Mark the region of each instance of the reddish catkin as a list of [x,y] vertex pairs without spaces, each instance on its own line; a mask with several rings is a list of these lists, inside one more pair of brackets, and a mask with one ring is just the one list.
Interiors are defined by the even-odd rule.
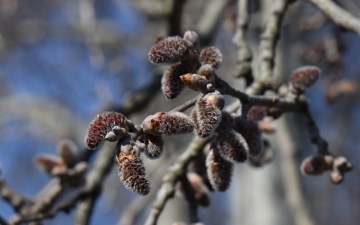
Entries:
[[325,160],[323,155],[312,155],[303,160],[300,167],[302,174],[307,175],[319,175],[323,173],[326,169],[327,168]]
[[146,134],[145,136],[144,134],[145,151],[144,152],[147,157],[151,159],[156,159],[160,157],[163,151],[163,147],[164,143],[162,138],[163,137],[150,134]]
[[209,180],[211,184],[215,191],[222,192],[226,191],[230,185],[231,181],[232,174],[233,168],[233,164],[230,162],[222,158],[215,148],[213,148],[209,153],[206,160],[207,172]]
[[209,64],[215,69],[218,69],[220,66],[222,62],[223,57],[221,52],[220,51],[220,50],[215,47],[207,47],[202,50],[200,54],[199,59],[202,65]]
[[267,110],[268,108],[264,106],[252,106],[248,112],[247,115],[247,119],[248,119],[255,122],[262,120],[267,114]]
[[193,131],[194,126],[190,119],[186,114],[179,112],[159,112],[155,114],[147,117],[146,117],[142,124],[143,129],[145,133],[149,134],[158,135],[158,136],[162,134],[170,135],[183,134],[188,133]]
[[[221,111],[224,105],[224,98],[220,93],[216,91],[208,94],[203,97],[198,99],[192,113],[192,118],[195,125],[195,133],[200,137],[204,138],[210,135],[217,127],[221,121],[222,112]],[[194,119],[195,115],[196,113],[196,119]]]
[[181,80],[180,76],[189,73],[193,72],[193,71],[192,67],[187,65],[187,64],[182,63],[178,63],[168,68],[164,73],[161,81],[162,87],[162,91],[166,99],[174,99],[181,94],[185,86],[184,82]]
[[106,134],[110,131],[111,131],[114,126],[118,126],[124,128],[128,131],[128,127],[127,125],[125,115],[124,117],[121,113],[113,112],[105,112],[96,116],[90,124],[87,133],[85,140],[85,142],[86,146],[90,149],[95,149],[99,147],[101,145],[105,138]]
[[219,152],[222,157],[227,160],[231,162],[243,162],[247,159],[249,148],[244,138],[238,133],[232,130],[225,132],[221,132],[216,136],[215,143],[218,147]]
[[174,63],[179,62],[186,58],[186,56],[189,51],[189,41],[185,40],[180,37],[176,36],[174,37],[168,37],[161,40],[156,43],[151,49],[149,53],[149,61],[155,64],[164,63]]
[[148,175],[146,171],[142,161],[137,151],[132,147],[131,141],[127,140],[120,141],[117,147],[117,151],[115,157],[119,170],[119,175],[120,179],[123,183],[126,188],[138,194],[143,195],[147,195],[150,190],[150,185]]
[[290,79],[290,83],[292,92],[296,94],[301,94],[307,90],[309,88],[315,84],[321,72],[320,68],[319,68],[315,66],[304,66],[299,68],[294,71],[293,72]]

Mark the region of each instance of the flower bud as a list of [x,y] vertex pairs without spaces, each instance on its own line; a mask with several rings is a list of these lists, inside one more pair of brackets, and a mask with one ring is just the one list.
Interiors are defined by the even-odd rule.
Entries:
[[57,148],[58,153],[63,161],[67,167],[71,167],[74,165],[76,157],[76,152],[78,149],[74,142],[72,140],[68,139],[63,139],[58,143]]
[[117,163],[119,170],[119,175],[120,179],[123,183],[126,188],[138,194],[143,195],[147,195],[150,190],[150,185],[148,175],[146,171],[142,161],[137,151],[133,148],[133,144],[129,139],[124,139],[118,144],[115,159]]
[[320,68],[319,68],[315,66],[304,66],[299,68],[294,71],[293,72],[290,79],[291,91],[296,94],[301,94],[303,93],[309,88],[315,84],[321,72]]
[[194,127],[190,119],[186,114],[179,112],[159,112],[155,114],[147,117],[146,117],[142,124],[143,129],[146,134],[151,134],[159,136],[160,134],[172,135],[188,133],[193,131]]
[[86,139],[85,137],[85,142],[86,146],[90,149],[95,149],[99,147],[102,143],[104,140],[107,133],[111,131],[114,126],[119,126],[125,129],[125,130],[129,130],[127,125],[125,115],[124,117],[121,113],[113,112],[105,112],[96,116],[90,124],[88,129]]
[[147,134],[144,136],[145,150],[144,152],[147,157],[151,159],[156,159],[160,157],[163,151],[163,147],[164,143],[161,136],[158,136],[150,134]]
[[159,40],[151,49],[149,53],[149,61],[155,64],[164,63],[176,63],[181,61],[186,58],[187,54],[189,51],[189,42],[180,37],[177,36],[173,37],[169,37]]
[[42,155],[37,156],[35,159],[35,163],[38,168],[42,171],[47,172],[45,173],[51,174],[51,172],[53,169],[54,168],[60,164],[61,159],[58,157],[51,155],[42,154]]
[[220,66],[222,62],[223,57],[221,52],[220,51],[220,50],[215,47],[207,47],[202,50],[200,54],[199,59],[202,65],[209,64],[215,69],[218,69]]
[[180,76],[180,79],[191,89],[195,91],[206,92],[208,91],[207,86],[208,83],[204,77],[197,74],[193,74],[190,73]]
[[203,65],[199,68],[198,73],[198,74],[202,76],[206,79],[207,83],[209,83],[214,84],[215,80],[215,76],[214,71],[211,65],[210,64],[206,64],[204,65]]
[[184,39],[191,42],[193,45],[195,49],[199,49],[200,45],[199,42],[199,38],[197,33],[193,31],[189,30],[187,30],[184,34],[183,40]]
[[215,191],[223,192],[227,190],[230,185],[231,181],[233,168],[233,164],[230,162],[222,158],[215,148],[213,148],[209,153],[206,160],[207,170],[208,177],[211,184]]

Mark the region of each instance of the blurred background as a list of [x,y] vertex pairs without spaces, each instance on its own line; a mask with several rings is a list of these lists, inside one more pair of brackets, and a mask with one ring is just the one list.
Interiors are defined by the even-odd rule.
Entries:
[[[166,101],[160,90],[160,70],[149,63],[147,55],[157,36],[181,35],[189,28],[199,33],[202,47],[213,45],[219,48],[224,56],[223,65],[216,73],[235,87],[244,89],[244,81],[232,77],[236,59],[236,49],[232,41],[236,25],[237,1],[225,0],[172,1],[168,0],[112,0],[104,1],[86,0],[70,1],[50,0],[0,0],[0,163],[2,167],[1,176],[11,188],[33,199],[51,178],[37,169],[33,158],[41,153],[56,154],[56,145],[62,138],[69,138],[79,146],[79,154],[85,150],[83,142],[88,124],[96,114],[109,109],[122,109],[132,102],[131,93],[149,88],[149,98],[130,114],[130,119],[139,124],[146,116],[161,110],[169,110],[196,96],[195,92],[188,90],[174,101]],[[288,8],[283,21],[281,39],[277,47],[275,72],[277,80],[287,83],[292,70],[303,65],[318,65],[322,70],[320,81],[306,94],[311,102],[310,109],[323,137],[329,142],[330,149],[334,154],[346,156],[354,165],[354,170],[347,174],[344,182],[336,186],[331,183],[327,174],[314,177],[303,177],[298,169],[301,160],[315,152],[315,147],[310,143],[307,131],[300,117],[293,113],[284,115],[274,123],[276,132],[268,137],[276,154],[274,161],[261,168],[253,168],[248,163],[236,165],[230,189],[224,193],[211,193],[211,206],[199,209],[200,220],[206,225],[219,224],[261,224],[358,224],[360,207],[359,153],[360,139],[360,101],[357,85],[360,79],[360,36],[337,27],[312,5],[305,1],[297,1]],[[152,189],[147,201],[124,188],[118,177],[115,165],[105,180],[102,193],[96,203],[90,224],[123,224],[121,220],[132,204],[143,201],[142,207],[137,208],[134,224],[143,224],[151,206],[154,195],[167,168],[186,147],[192,134],[165,138],[165,152],[161,159],[153,161],[144,159],[152,180]],[[274,1],[264,0],[251,1],[251,21],[246,37],[254,57],[252,64],[255,77],[258,73],[257,62],[259,39]],[[187,203],[180,197],[169,200],[158,224],[170,224],[176,221],[187,221]],[[51,219],[45,220],[43,224],[73,224],[73,211],[68,214],[61,212]],[[360,2],[353,0],[336,0],[338,4],[360,18]],[[15,212],[7,202],[0,200],[0,215],[9,220]],[[226,98],[227,104],[236,100],[231,98]]]

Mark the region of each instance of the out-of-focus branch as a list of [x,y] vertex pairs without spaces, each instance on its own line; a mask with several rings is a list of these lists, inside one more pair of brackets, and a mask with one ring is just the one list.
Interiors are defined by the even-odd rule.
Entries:
[[0,179],[0,194],[2,198],[6,201],[13,207],[16,212],[18,212],[20,211],[22,207],[26,205],[28,201],[24,196],[22,196],[8,187],[3,179]]
[[336,5],[333,1],[325,0],[307,0],[316,6],[317,7],[332,20],[339,26],[340,26],[348,30],[350,30],[354,32],[359,36],[360,36],[360,19],[359,19],[355,17],[347,11]]
[[54,217],[58,212],[63,211],[67,213],[74,207],[77,202],[82,196],[82,194],[80,193],[73,198],[69,200],[58,205],[48,213],[44,213],[44,214],[41,213],[37,214],[33,214],[27,217],[25,217],[21,219],[17,222],[22,223],[37,221],[41,221],[45,219],[49,219]]
[[0,225],[8,225],[8,223],[0,214]]
[[106,176],[109,172],[114,161],[114,153],[115,143],[107,143],[100,149],[95,160],[93,167],[87,175],[86,179],[86,183],[82,190],[85,196],[83,199],[81,199],[76,209],[75,216],[75,224],[80,225],[84,225],[89,224],[89,222],[94,205],[95,202],[101,191],[102,183]]
[[189,218],[191,223],[195,223],[199,222],[199,219],[197,213],[198,205],[194,195],[194,190],[189,182],[189,181],[185,173],[180,179],[183,188],[185,199],[187,200],[188,204],[189,214]]
[[157,195],[155,202],[145,223],[145,225],[155,225],[168,199],[173,197],[175,192],[175,185],[178,180],[185,174],[187,166],[198,154],[200,154],[205,144],[209,141],[211,137],[204,139],[202,139],[195,137],[190,144],[186,150],[178,159],[173,166],[170,167],[168,173],[164,176],[162,185],[160,189],[158,190]]
[[298,98],[294,96],[286,98],[281,98],[277,96],[270,96],[250,95],[246,93],[236,89],[230,86],[229,84],[218,77],[216,77],[216,86],[222,94],[227,94],[237,98],[244,104],[248,104],[250,106],[255,105],[259,105],[271,107],[275,107],[280,109],[283,111],[297,111],[302,109],[307,106],[308,102],[306,98],[303,96],[298,97]]
[[305,121],[305,123],[309,132],[309,137],[311,142],[316,145],[318,149],[318,153],[326,155],[332,155],[328,150],[328,144],[327,142],[320,134],[319,128],[317,126],[310,112],[307,107],[301,112],[301,114]]
[[248,45],[245,41],[245,34],[247,30],[250,21],[249,8],[250,10],[249,0],[238,0],[238,10],[237,21],[236,32],[233,38],[233,42],[238,49],[237,54],[237,62],[236,68],[234,72],[235,77],[243,77],[246,79],[247,85],[250,85],[253,81],[252,71],[250,63],[252,59],[252,54]]
[[201,43],[205,45],[209,44],[210,40],[211,40],[211,36],[219,22],[219,18],[221,17],[224,10],[227,5],[229,4],[230,0],[211,0],[205,5],[207,6],[204,11],[203,15],[197,24],[195,29],[199,35],[201,39]]
[[280,37],[281,23],[283,17],[289,4],[290,0],[276,0],[273,4],[271,9],[271,13],[267,21],[265,29],[261,36],[260,47],[259,45],[260,59],[259,65],[260,69],[260,75],[257,80],[257,81],[252,84],[247,91],[248,93],[255,94],[260,94],[266,88],[271,87],[273,80],[273,76],[272,75],[274,66],[276,47],[279,37]]

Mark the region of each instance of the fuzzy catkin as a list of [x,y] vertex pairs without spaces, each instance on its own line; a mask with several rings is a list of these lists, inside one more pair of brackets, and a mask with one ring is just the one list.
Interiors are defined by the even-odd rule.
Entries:
[[304,66],[295,70],[292,74],[290,80],[291,87],[291,91],[296,94],[301,94],[307,90],[309,88],[315,84],[321,72],[320,68],[319,68],[315,66]]
[[199,57],[199,61],[200,61],[202,65],[209,64],[215,69],[218,69],[220,66],[222,62],[223,57],[221,52],[220,51],[220,50],[215,47],[207,47],[202,50]]
[[222,158],[216,149],[211,149],[209,153],[206,160],[207,172],[209,180],[211,184],[215,191],[222,192],[226,191],[230,185],[231,181],[233,168],[233,164],[230,162]]
[[[202,98],[198,99],[192,113],[193,122],[195,125],[195,132],[199,137],[203,138],[207,137],[217,128],[221,121],[222,114],[221,110],[223,106],[224,102],[223,101],[223,97],[219,94],[221,93],[213,92],[206,95]],[[196,119],[194,119],[194,114],[196,114]]]
[[106,135],[109,131],[111,131],[114,126],[118,126],[123,128],[128,129],[125,116],[124,117],[121,113],[113,112],[103,112],[105,113],[98,114],[93,120],[90,124],[87,133],[85,140],[85,142],[86,146],[90,149],[95,149],[99,147],[102,143],[103,142]]
[[122,182],[126,188],[138,194],[142,195],[146,195],[150,192],[150,187],[149,178],[142,161],[139,155],[133,147],[132,145],[123,141],[121,145],[116,148],[119,148],[115,156],[116,161],[119,169],[119,177]]
[[189,50],[189,41],[185,40],[180,37],[176,36],[174,37],[168,37],[161,40],[156,43],[151,49],[149,53],[149,61],[155,64],[164,63],[174,63],[182,61],[186,56],[186,55]]
[[181,94],[185,86],[184,82],[180,79],[180,76],[189,73],[193,71],[192,67],[187,65],[183,63],[178,63],[168,68],[164,73],[161,81],[162,87],[162,91],[166,99],[171,100],[169,99],[174,99]]
[[218,134],[215,140],[215,144],[217,145],[220,155],[225,159],[231,162],[244,162],[247,158],[249,149],[248,145],[243,137],[238,133],[232,130],[226,132],[222,132]]
[[150,116],[149,116],[143,121],[142,126],[145,133],[149,134],[158,135],[158,136],[162,134],[171,135],[183,134],[188,133],[193,131],[194,126],[190,119],[186,114],[179,112],[159,112],[155,114]]

